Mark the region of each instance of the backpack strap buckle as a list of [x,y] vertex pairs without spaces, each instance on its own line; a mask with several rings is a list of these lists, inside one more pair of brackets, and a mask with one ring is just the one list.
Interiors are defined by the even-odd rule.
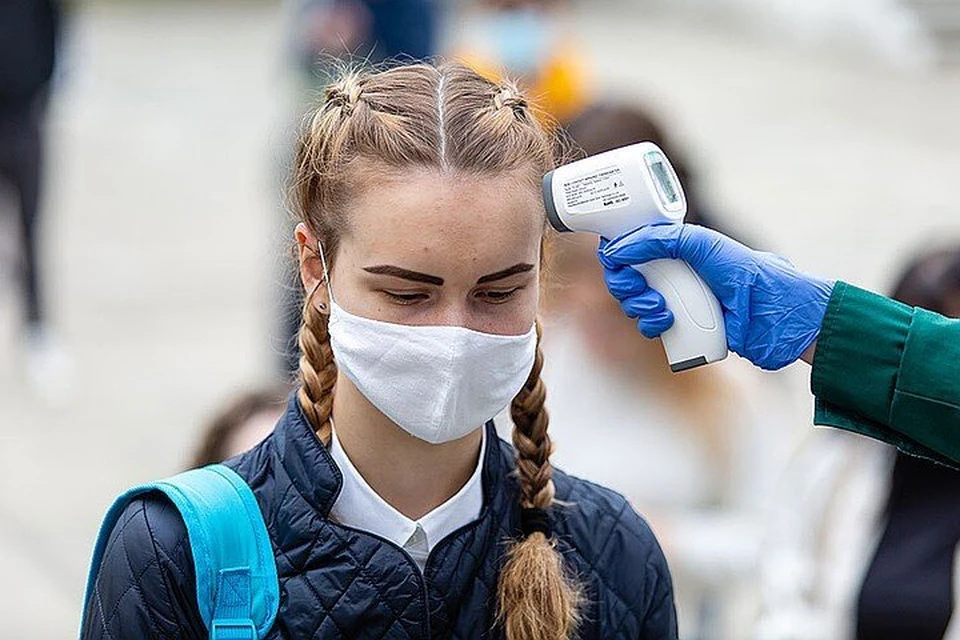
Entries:
[[257,640],[257,630],[255,625],[251,619],[217,619],[212,622],[209,639],[212,640]]
[[258,640],[257,626],[252,622],[251,591],[251,573],[249,567],[235,567],[237,568],[221,569],[218,576],[218,584],[214,606],[213,618],[210,625],[210,640]]

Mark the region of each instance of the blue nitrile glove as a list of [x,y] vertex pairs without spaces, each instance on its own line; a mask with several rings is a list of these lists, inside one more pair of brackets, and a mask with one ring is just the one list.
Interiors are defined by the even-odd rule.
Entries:
[[800,273],[785,259],[769,253],[756,251],[715,231],[694,225],[658,225],[645,227],[623,235],[609,242],[602,241],[598,254],[604,269],[607,286],[628,316],[638,318],[639,329],[646,337],[656,337],[673,325],[673,318],[659,293],[648,287],[641,274],[628,266],[662,258],[683,259],[695,270],[718,298],[723,309],[729,348],[763,369],[776,370],[796,361],[818,336],[834,283]]

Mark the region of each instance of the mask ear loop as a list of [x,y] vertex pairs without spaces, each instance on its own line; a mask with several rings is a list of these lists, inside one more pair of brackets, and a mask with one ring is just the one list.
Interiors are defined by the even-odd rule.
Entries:
[[337,305],[333,292],[331,284],[330,276],[321,242],[318,240],[317,246],[319,255],[321,260],[324,277],[331,305]]
[[[326,283],[328,294],[330,299],[331,307],[337,304],[336,303],[331,284],[329,271],[327,265],[324,252],[319,238],[317,244],[318,253],[320,257],[324,276],[324,282]],[[331,435],[330,442],[332,445],[332,443],[336,437],[336,430],[332,413],[332,410],[328,419],[331,427]],[[326,446],[331,446],[328,443]],[[333,319],[331,315],[331,322]]]

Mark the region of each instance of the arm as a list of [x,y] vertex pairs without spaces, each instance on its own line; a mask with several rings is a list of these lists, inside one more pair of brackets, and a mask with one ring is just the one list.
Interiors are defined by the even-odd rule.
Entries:
[[782,258],[751,249],[712,230],[690,225],[668,225],[642,228],[601,246],[600,255],[609,291],[619,299],[626,314],[638,318],[639,329],[648,337],[655,337],[671,326],[672,316],[659,294],[649,288],[640,274],[629,266],[660,258],[684,259],[702,278],[722,303],[729,348],[763,369],[777,370],[801,358],[813,363],[812,388],[817,398],[815,422],[857,432],[895,445],[903,451],[947,463],[960,461],[960,323],[920,309],[914,309],[843,283],[832,283],[803,274]]
[[831,298],[814,355],[811,387],[816,398],[815,423],[844,429],[883,440],[907,452],[932,458],[948,464],[960,462],[960,322],[917,308],[913,308],[841,282]]
[[192,556],[185,526],[178,511],[164,496],[158,494],[135,500],[127,507],[111,534],[101,565],[97,568],[95,588],[86,607],[85,625],[81,632],[81,640],[104,640],[116,638],[207,638],[207,633],[196,604],[196,590]]

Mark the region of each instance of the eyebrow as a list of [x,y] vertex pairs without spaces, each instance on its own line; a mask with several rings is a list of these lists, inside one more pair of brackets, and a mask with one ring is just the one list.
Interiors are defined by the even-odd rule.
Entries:
[[378,266],[364,267],[363,270],[373,274],[386,275],[417,282],[421,282],[438,286],[444,285],[444,279],[439,277],[419,272],[413,271],[392,265],[376,265]]
[[[378,265],[362,268],[368,273],[391,276],[416,282],[421,282],[441,287],[444,283],[444,279],[440,277],[415,271],[392,265]],[[501,280],[520,273],[528,272],[534,269],[534,265],[527,263],[519,263],[510,267],[497,272],[481,276],[475,284],[481,284]]]
[[482,284],[507,278],[513,275],[530,271],[534,269],[534,265],[527,263],[520,263],[506,269],[490,274],[482,276],[478,279],[476,284]]

